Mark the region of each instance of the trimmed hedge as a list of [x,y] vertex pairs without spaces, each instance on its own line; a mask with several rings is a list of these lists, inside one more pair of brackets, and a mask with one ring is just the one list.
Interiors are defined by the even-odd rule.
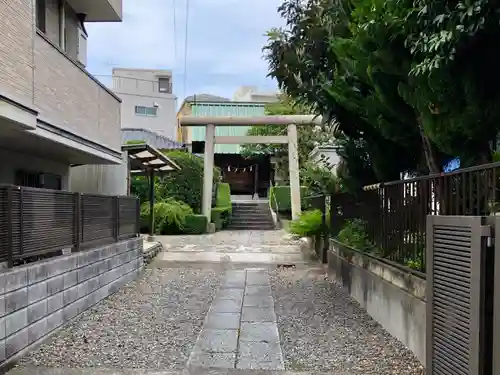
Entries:
[[230,221],[231,213],[231,208],[229,207],[214,207],[211,211],[211,222],[215,224],[215,230],[219,230],[223,229],[227,227]]
[[230,190],[230,185],[227,183],[217,183],[216,207],[212,208],[211,215],[211,222],[215,224],[215,229],[220,230],[226,228],[229,224],[231,219],[232,211],[231,195]]
[[[291,197],[290,186],[273,186],[269,188],[269,195],[271,208],[274,210],[276,209],[276,204],[278,207],[278,212],[291,212]],[[308,193],[308,188],[304,186],[301,186],[301,197],[305,197]]]
[[189,234],[202,234],[206,232],[207,228],[208,221],[206,217],[203,215],[190,215],[186,217],[186,220],[184,226],[184,233]]
[[217,183],[217,185],[216,207],[232,207],[231,198],[230,185],[227,183]]

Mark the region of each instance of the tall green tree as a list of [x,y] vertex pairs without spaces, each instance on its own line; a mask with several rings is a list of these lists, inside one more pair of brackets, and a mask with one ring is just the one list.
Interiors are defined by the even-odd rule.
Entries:
[[[370,167],[375,180],[397,179],[401,173],[417,174],[441,171],[442,166],[452,157],[460,157],[463,166],[488,161],[491,154],[489,141],[498,133],[500,108],[497,104],[499,92],[497,75],[493,69],[498,60],[496,49],[491,47],[499,31],[498,8],[495,1],[481,0],[471,6],[458,2],[419,0],[286,0],[278,9],[286,24],[285,28],[270,30],[268,43],[264,48],[270,69],[270,75],[276,78],[281,88],[300,102],[313,108],[315,112],[336,120],[339,142],[350,146],[345,150],[346,167],[352,177]],[[364,177],[357,175],[358,182]]]
[[[311,125],[298,126],[298,145],[299,167],[303,168],[312,150],[318,145],[327,142],[330,137],[332,139],[331,128]],[[284,144],[253,144],[243,146],[242,155],[248,157],[263,155],[273,155],[276,159],[277,163],[277,172],[283,179],[288,180],[288,146]],[[267,104],[265,110],[266,115],[300,115],[312,113],[310,108],[295,101],[287,95],[281,95],[278,102]],[[287,127],[278,125],[267,125],[263,126],[252,126],[246,135],[255,136],[287,135]]]

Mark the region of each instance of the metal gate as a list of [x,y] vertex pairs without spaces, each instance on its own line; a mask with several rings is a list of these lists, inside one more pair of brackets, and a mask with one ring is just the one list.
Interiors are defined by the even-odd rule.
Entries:
[[493,252],[489,246],[492,242],[491,226],[486,224],[494,224],[495,217],[436,216],[428,216],[427,221],[427,320],[426,365],[427,375],[480,375],[491,373],[492,321],[491,316],[492,296]]

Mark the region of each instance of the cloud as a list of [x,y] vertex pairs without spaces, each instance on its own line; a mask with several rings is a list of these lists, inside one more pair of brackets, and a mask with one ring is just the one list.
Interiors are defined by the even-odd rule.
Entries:
[[[88,25],[89,35],[89,70],[95,74],[110,74],[113,67],[164,68],[173,70],[173,79],[174,91],[181,99],[190,94],[205,92],[231,97],[236,88],[242,85],[253,85],[268,89],[275,86],[267,77],[267,64],[262,58],[262,48],[266,41],[264,33],[272,27],[280,26],[282,22],[276,12],[280,0],[190,0],[187,53],[185,48],[186,0],[124,0],[124,19],[122,23],[93,24]],[[187,54],[186,75],[184,75],[185,57]],[[184,78],[187,82],[184,91]]]

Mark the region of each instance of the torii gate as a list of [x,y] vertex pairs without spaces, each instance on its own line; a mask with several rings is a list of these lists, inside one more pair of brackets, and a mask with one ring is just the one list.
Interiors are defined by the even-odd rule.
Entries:
[[[202,200],[202,212],[210,222],[213,178],[214,156],[214,144],[260,144],[264,143],[275,144],[288,144],[289,164],[289,172],[291,196],[291,200],[292,218],[295,219],[299,217],[301,210],[300,183],[297,141],[297,125],[321,125],[322,121],[321,116],[307,115],[283,115],[279,116],[263,116],[243,117],[227,116],[213,117],[209,116],[205,117],[199,116],[183,116],[179,117],[179,126],[205,126],[206,133],[205,140],[204,163],[203,195]],[[287,126],[287,136],[215,136],[215,126],[251,126],[253,125],[278,125]]]

